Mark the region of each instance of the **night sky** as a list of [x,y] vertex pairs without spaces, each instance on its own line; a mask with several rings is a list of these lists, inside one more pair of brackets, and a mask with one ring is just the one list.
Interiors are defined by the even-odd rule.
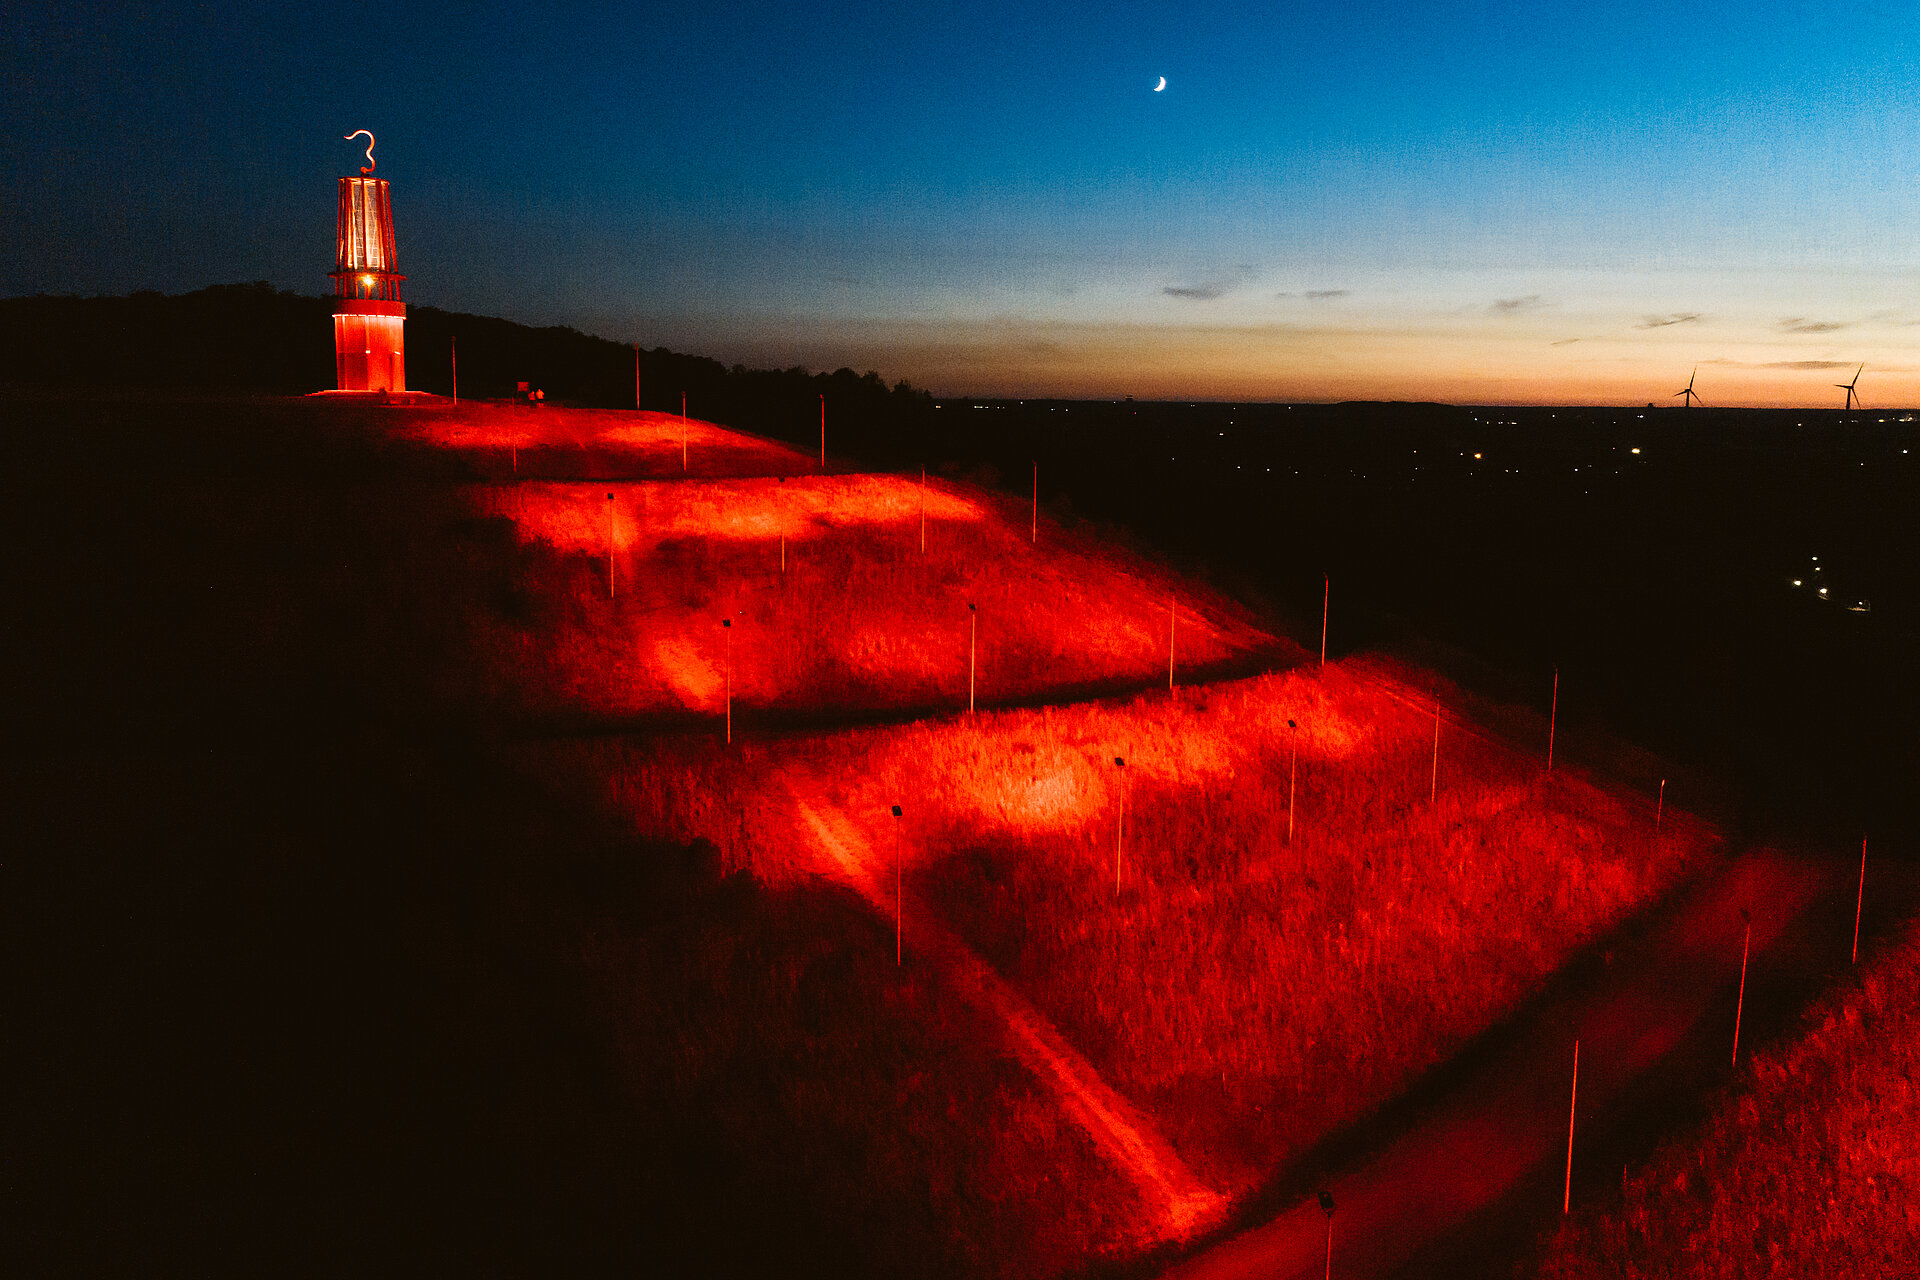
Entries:
[[762,364],[873,368],[943,393],[1283,399],[1398,398],[1527,402],[1669,403],[1697,363],[1704,402],[1836,404],[1856,363],[1867,405],[1920,403],[1920,82],[1914,5],[1113,5],[1038,11],[1033,6],[578,5],[534,6],[10,5],[2,44],[1,295],[188,289],[250,279],[321,294],[333,263],[334,178],[361,163],[348,131],[376,132],[380,175],[391,179],[408,300]]

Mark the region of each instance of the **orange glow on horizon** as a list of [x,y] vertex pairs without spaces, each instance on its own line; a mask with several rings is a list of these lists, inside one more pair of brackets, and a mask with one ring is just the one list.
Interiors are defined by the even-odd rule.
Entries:
[[1920,367],[1901,332],[1848,342],[1852,330],[1806,336],[1757,325],[1736,334],[1682,325],[1642,334],[1631,321],[1554,313],[1497,320],[1484,316],[1305,324],[1087,324],[1039,321],[1005,323],[905,321],[883,325],[849,322],[832,351],[800,347],[767,353],[767,360],[810,359],[890,369],[939,395],[957,397],[1319,402],[1392,400],[1479,404],[1678,407],[1674,395],[1697,363],[1702,407],[1842,408],[1843,395],[1828,385],[1867,365],[1860,388],[1867,411],[1920,404]]

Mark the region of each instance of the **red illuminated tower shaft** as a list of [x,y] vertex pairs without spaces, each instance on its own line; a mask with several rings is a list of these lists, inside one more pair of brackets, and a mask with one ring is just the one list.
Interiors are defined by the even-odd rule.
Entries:
[[405,391],[403,275],[398,273],[388,181],[363,175],[339,178],[337,268],[331,274],[335,284],[334,324],[338,389],[345,391]]

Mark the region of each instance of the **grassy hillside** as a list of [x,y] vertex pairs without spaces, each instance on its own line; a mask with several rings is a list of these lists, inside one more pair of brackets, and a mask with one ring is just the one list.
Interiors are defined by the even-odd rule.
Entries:
[[1809,1011],[1801,1037],[1756,1054],[1702,1126],[1667,1144],[1623,1181],[1619,1203],[1580,1211],[1545,1247],[1537,1274],[1555,1280],[1652,1280],[1656,1277],[1720,1280],[1758,1276],[1894,1277],[1920,1275],[1920,923]]
[[528,748],[550,776],[573,779],[640,830],[715,840],[727,862],[777,882],[823,870],[791,808],[794,795],[841,808],[888,858],[894,845],[889,806],[900,803],[908,878],[954,927],[1058,1025],[1114,1086],[1148,1110],[1189,1161],[1221,1190],[1244,1193],[1305,1147],[1376,1106],[1511,1008],[1580,946],[1660,895],[1715,851],[1713,832],[1672,812],[1657,834],[1649,810],[1488,739],[1448,715],[1436,800],[1430,801],[1434,715],[1334,666],[1133,699],[1014,711],[722,748],[711,738]]
[[1278,648],[1239,607],[1214,592],[1182,582],[1154,565],[1045,524],[1035,544],[1030,526],[1015,527],[1001,501],[970,487],[881,474],[683,483],[502,486],[470,494],[478,509],[513,521],[515,605],[476,616],[475,637],[510,685],[500,697],[527,710],[613,716],[666,713],[722,716],[730,687],[735,713],[820,714],[986,704],[1098,685],[1165,682],[1171,655],[1178,675]]

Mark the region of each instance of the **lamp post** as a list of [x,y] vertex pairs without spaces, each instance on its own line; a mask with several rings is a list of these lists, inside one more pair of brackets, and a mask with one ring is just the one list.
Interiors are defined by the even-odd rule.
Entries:
[[1663,818],[1664,802],[1664,791],[1668,780],[1661,778],[1659,786],[1656,811],[1656,833],[1660,830]]
[[819,429],[819,461],[820,471],[824,476],[826,465],[826,410],[824,394],[819,397],[820,418]]
[[1287,844],[1291,844],[1294,831],[1294,818],[1295,784],[1297,773],[1297,722],[1290,718],[1287,723],[1290,731],[1290,760],[1289,783],[1288,824]]
[[1175,650],[1175,632],[1177,620],[1177,596],[1170,592],[1169,603],[1170,610],[1169,629],[1169,691],[1171,696],[1174,690]]
[[452,381],[452,395],[453,403],[457,407],[459,403],[457,376],[457,336],[450,336],[450,366]]
[[613,506],[615,495],[611,491],[606,494],[608,503],[609,553],[609,598],[613,600],[615,593],[615,532],[614,527],[615,511]]
[[903,951],[903,878],[901,850],[901,835],[900,820],[902,816],[902,807],[896,804],[890,807],[895,824],[896,839],[895,843],[896,881],[896,967],[901,966]]
[[682,434],[683,474],[688,470],[688,428],[686,406],[686,393],[682,391]]
[[1116,826],[1116,849],[1115,892],[1117,898],[1120,891],[1121,881],[1122,854],[1128,782],[1124,771],[1126,763],[1124,757],[1116,756],[1113,763],[1121,772],[1121,785],[1118,814]]

